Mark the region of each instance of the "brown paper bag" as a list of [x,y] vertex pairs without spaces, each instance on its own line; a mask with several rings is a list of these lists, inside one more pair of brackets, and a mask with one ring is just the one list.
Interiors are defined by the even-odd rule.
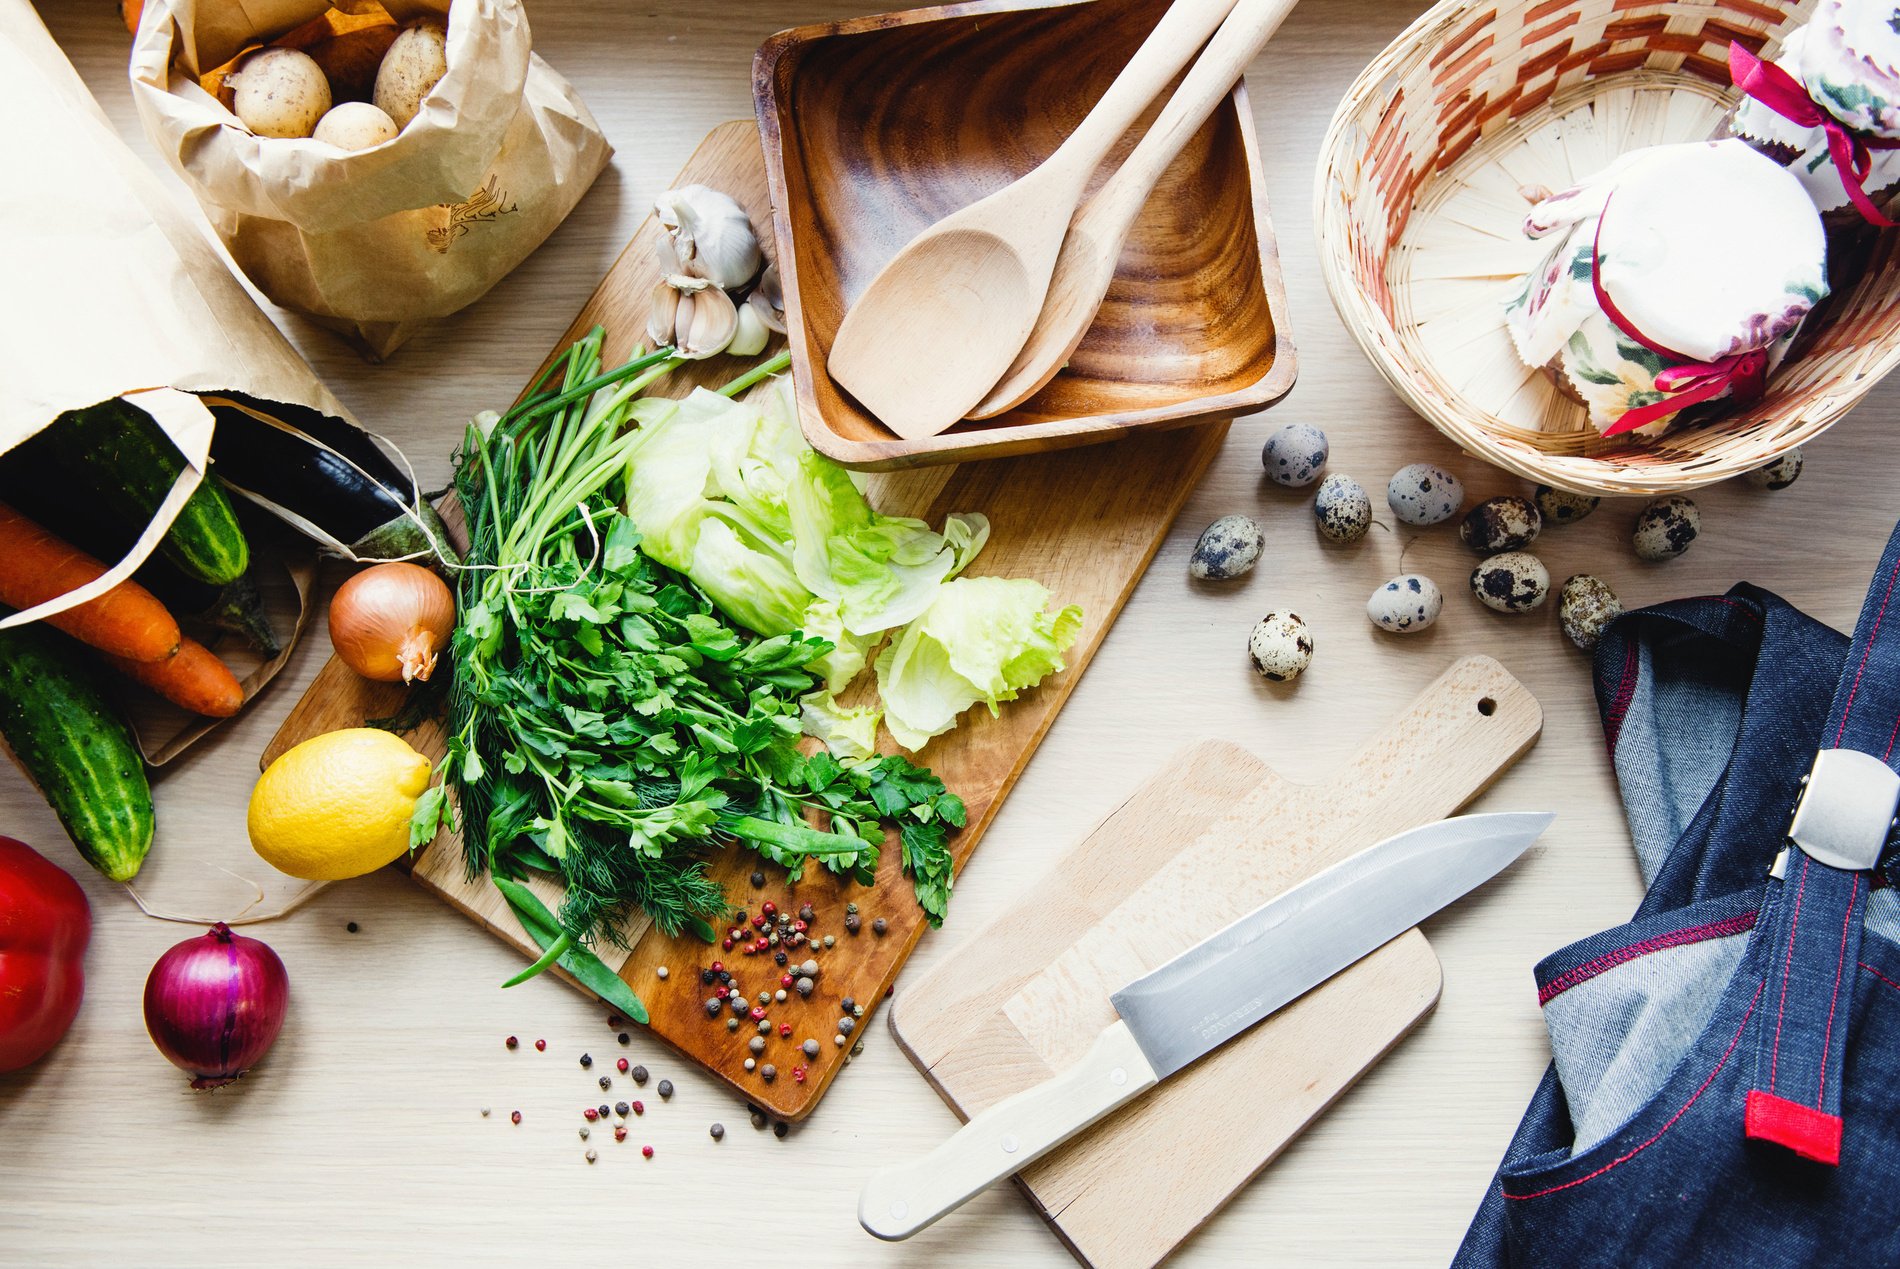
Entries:
[[[233,275],[210,239],[123,143],[26,0],[0,0],[0,118],[8,121],[11,175],[0,183],[0,240],[8,245],[4,304],[0,304],[0,455],[20,445],[68,411],[120,396],[146,410],[186,458],[185,470],[135,547],[97,582],[39,607],[0,619],[8,627],[72,606],[128,577],[150,555],[205,471],[217,421],[197,394],[244,393],[247,398],[298,406],[354,423]],[[138,896],[198,917],[258,916],[310,893],[309,888],[268,868],[249,850],[239,807],[232,832],[207,841],[167,841],[162,796],[158,844],[136,882]],[[283,654],[268,661],[222,645],[217,651],[241,678],[248,699],[276,674],[313,608],[309,595],[315,552],[309,547],[267,548],[253,535],[254,557],[266,556],[273,571],[260,578]],[[210,723],[150,700],[127,710],[147,759],[157,766],[204,733]]]
[[[269,298],[350,336],[375,358],[392,352],[422,324],[471,304],[533,251],[566,216],[612,155],[598,125],[566,80],[530,52],[530,28],[517,0],[250,0],[147,0],[130,61],[133,95],[149,139],[186,180],[240,267]],[[250,48],[284,36],[332,9],[405,21],[447,14],[447,71],[416,118],[392,141],[354,153],[312,140],[255,137],[200,80]]]

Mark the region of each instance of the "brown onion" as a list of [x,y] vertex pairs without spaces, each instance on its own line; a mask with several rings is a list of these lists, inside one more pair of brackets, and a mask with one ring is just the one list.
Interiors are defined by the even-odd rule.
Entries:
[[392,562],[374,565],[349,578],[336,592],[329,610],[329,627],[334,650],[354,671],[366,678],[385,682],[427,680],[435,667],[438,651],[448,643],[455,616],[454,599],[446,583],[432,571],[409,563]]
[[234,1082],[267,1053],[281,1030],[288,1003],[288,977],[280,957],[262,941],[235,934],[221,921],[203,935],[182,941],[162,955],[152,970],[144,990],[144,1014],[150,1036],[165,1058],[192,1076],[193,1089],[212,1089]]

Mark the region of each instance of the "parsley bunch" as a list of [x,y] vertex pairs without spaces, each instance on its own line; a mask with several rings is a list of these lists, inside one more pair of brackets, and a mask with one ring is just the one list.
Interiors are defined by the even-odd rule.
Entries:
[[[707,869],[708,852],[737,838],[798,877],[809,861],[870,883],[889,821],[896,824],[906,866],[933,924],[941,920],[952,883],[948,834],[964,823],[964,806],[935,776],[898,755],[848,767],[825,753],[800,753],[800,697],[814,689],[813,665],[833,645],[795,632],[766,639],[730,623],[692,583],[641,553],[637,527],[616,505],[636,435],[626,427],[639,390],[678,364],[664,351],[602,373],[599,329],[577,342],[523,402],[485,428],[472,423],[458,456],[455,484],[472,540],[460,586],[444,780],[458,796],[468,871],[510,880],[531,869],[556,874],[567,884],[555,933],[540,940],[548,952],[527,974],[585,953],[585,945],[641,910],[669,936],[689,929],[708,939],[730,905]],[[781,366],[770,363],[724,390],[732,394]]]

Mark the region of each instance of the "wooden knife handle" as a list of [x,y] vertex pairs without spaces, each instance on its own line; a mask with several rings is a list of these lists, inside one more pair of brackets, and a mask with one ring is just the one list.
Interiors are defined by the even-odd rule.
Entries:
[[1125,1023],[1119,1020],[1101,1033],[1083,1059],[1046,1081],[983,1110],[935,1150],[915,1161],[876,1173],[862,1191],[859,1212],[860,1224],[874,1236],[891,1241],[906,1239],[963,1204],[997,1180],[1021,1170],[1123,1104],[1154,1086],[1159,1080]]

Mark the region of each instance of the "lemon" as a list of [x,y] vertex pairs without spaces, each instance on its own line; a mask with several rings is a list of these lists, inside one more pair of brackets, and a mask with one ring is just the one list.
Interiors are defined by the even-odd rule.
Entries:
[[248,810],[248,831],[255,850],[268,864],[292,876],[314,880],[337,880],[366,874],[398,858],[409,846],[409,822],[418,797],[427,789],[432,769],[428,760],[397,736],[377,729],[353,728],[316,736],[290,749],[269,766],[255,786]]

